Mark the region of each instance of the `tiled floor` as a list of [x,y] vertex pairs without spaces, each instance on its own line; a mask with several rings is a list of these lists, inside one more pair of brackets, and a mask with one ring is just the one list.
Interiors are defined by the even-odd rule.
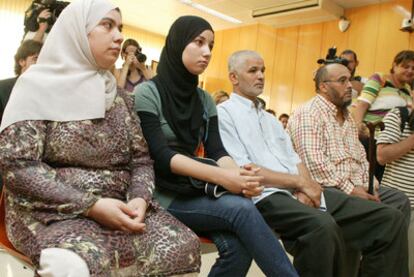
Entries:
[[[0,277],[33,277],[33,271],[29,268],[13,257],[4,252],[0,249]],[[215,260],[217,256],[217,252],[210,252],[212,253],[202,254],[202,266],[201,271],[199,277],[203,277],[207,276],[209,271]],[[264,277],[264,275],[257,266],[256,264],[253,264],[249,272],[248,277]]]
[[[204,277],[208,276],[208,273],[211,267],[214,263],[216,258],[217,258],[217,252],[213,252],[215,253],[203,254],[202,257],[202,265],[199,277]],[[248,273],[247,277],[265,277],[265,276],[255,263],[253,262]]]

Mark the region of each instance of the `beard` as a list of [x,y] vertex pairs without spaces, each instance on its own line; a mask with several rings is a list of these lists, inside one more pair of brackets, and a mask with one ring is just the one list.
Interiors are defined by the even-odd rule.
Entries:
[[350,92],[351,96],[351,98],[348,100],[344,101],[342,97],[341,99],[340,92],[334,88],[331,87],[329,90],[329,94],[331,98],[331,102],[336,106],[341,109],[346,109],[352,103],[352,91]]
[[350,106],[352,103],[352,99],[348,100],[350,101],[344,101],[343,104],[342,108],[346,108]]

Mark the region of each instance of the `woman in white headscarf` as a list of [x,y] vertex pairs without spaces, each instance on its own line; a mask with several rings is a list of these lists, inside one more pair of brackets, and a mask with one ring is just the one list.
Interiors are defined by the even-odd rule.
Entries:
[[200,266],[199,239],[186,227],[166,212],[153,200],[154,176],[151,159],[136,114],[132,111],[133,99],[123,91],[117,91],[115,78],[108,71],[117,59],[123,38],[121,34],[121,16],[119,10],[105,0],[78,0],[69,5],[62,13],[51,31],[38,59],[38,63],[22,75],[16,84],[6,108],[0,130],[0,169],[6,181],[6,225],[9,239],[18,250],[31,258],[40,276],[111,276],[164,276],[197,272]]

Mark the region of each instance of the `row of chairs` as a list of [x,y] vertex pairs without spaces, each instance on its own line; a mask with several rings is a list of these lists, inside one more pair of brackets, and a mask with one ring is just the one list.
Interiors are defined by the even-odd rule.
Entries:
[[[28,257],[24,255],[14,248],[12,244],[8,239],[6,232],[5,217],[5,193],[3,188],[0,195],[0,247],[8,254],[16,258],[20,261],[25,265],[33,269],[33,265],[31,261]],[[370,132],[369,148],[368,155],[369,165],[369,192],[372,193],[374,188],[373,187],[374,174],[376,158],[375,155],[375,140],[374,138],[376,129],[379,128],[382,130],[384,129],[384,125],[381,121],[376,123],[368,123],[367,126]],[[204,249],[203,253],[207,253],[215,251],[212,241],[206,237],[199,236],[200,242],[208,245]]]

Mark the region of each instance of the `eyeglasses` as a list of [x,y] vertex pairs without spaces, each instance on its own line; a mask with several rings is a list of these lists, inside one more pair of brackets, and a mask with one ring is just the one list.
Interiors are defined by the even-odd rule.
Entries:
[[322,82],[326,83],[330,82],[339,83],[340,85],[344,85],[348,84],[348,81],[350,84],[351,80],[348,78],[344,77],[342,78],[341,78],[338,80],[326,80]]

